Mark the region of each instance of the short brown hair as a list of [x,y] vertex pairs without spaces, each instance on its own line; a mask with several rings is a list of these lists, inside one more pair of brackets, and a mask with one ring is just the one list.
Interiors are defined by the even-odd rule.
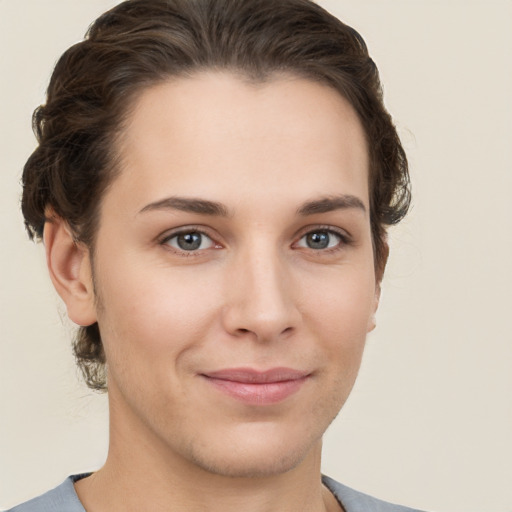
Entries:
[[[102,15],[90,27],[84,40],[68,49],[58,61],[48,87],[46,104],[34,110],[33,125],[39,144],[24,167],[22,208],[27,229],[31,237],[42,237],[47,212],[51,211],[67,221],[77,239],[93,249],[102,194],[118,172],[112,148],[135,97],[144,88],[172,77],[206,69],[230,70],[262,82],[274,73],[286,72],[330,85],[351,103],[364,127],[370,154],[370,214],[377,278],[382,278],[387,255],[386,226],[399,222],[408,210],[410,199],[407,159],[390,116],[383,105],[381,86],[377,69],[369,55],[364,40],[357,32],[309,0],[127,0]],[[105,358],[98,324],[80,328],[74,346],[75,356],[87,383],[92,389],[105,389]]]

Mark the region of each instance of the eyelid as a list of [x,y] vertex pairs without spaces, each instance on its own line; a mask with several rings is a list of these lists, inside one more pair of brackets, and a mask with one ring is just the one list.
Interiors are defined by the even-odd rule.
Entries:
[[[224,246],[216,240],[219,237],[211,233],[212,230],[202,225],[187,225],[171,229],[165,232],[157,238],[158,244],[167,247],[168,249],[180,254],[185,254],[188,256],[198,255],[210,249],[218,249]],[[336,226],[320,224],[318,225],[311,225],[301,228],[295,235],[295,242],[293,242],[292,247],[296,245],[303,237],[310,233],[317,231],[323,231],[331,233],[340,238],[341,242],[335,247],[322,250],[314,250],[318,252],[324,252],[335,251],[340,248],[354,243],[352,235],[345,230]],[[200,249],[193,251],[184,251],[166,244],[169,240],[175,237],[187,233],[198,233],[211,239],[213,243],[213,247],[206,249]]]
[[296,238],[299,239],[310,233],[318,231],[324,231],[336,234],[341,238],[342,238],[344,242],[349,243],[353,240],[352,236],[349,232],[344,229],[331,225],[317,224],[319,225],[310,225],[302,228],[296,233]]
[[[334,247],[321,250],[315,249],[309,249],[316,252],[320,252],[327,253],[325,252],[335,251],[345,246],[353,244],[353,239],[351,235],[345,230],[341,228],[335,226],[329,225],[314,225],[303,228],[297,233],[296,240],[293,244],[294,246],[307,235],[311,233],[318,232],[327,232],[335,235],[340,238],[340,244],[338,244]],[[309,248],[303,248],[307,250]]]
[[[217,241],[215,236],[211,234],[209,229],[204,226],[198,225],[189,225],[185,226],[181,226],[170,230],[161,235],[157,238],[158,244],[165,247],[174,252],[181,255],[192,256],[201,254],[208,250],[221,248],[223,246]],[[214,246],[206,249],[199,249],[192,251],[186,251],[169,245],[168,241],[180,235],[190,233],[197,233],[209,238]]]

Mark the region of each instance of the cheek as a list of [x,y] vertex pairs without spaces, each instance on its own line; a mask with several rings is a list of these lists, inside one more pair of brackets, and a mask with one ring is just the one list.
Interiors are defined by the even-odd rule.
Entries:
[[320,341],[325,362],[325,371],[329,376],[329,380],[337,391],[332,395],[343,402],[348,395],[355,381],[361,362],[369,324],[374,312],[375,298],[375,282],[372,271],[358,271],[354,268],[347,268],[325,281],[323,289],[309,287],[316,292],[308,294],[308,317],[306,322],[313,331],[313,337]]
[[139,365],[144,365],[144,361],[151,365],[156,364],[162,355],[172,353],[174,358],[178,357],[179,353],[195,347],[215,320],[215,309],[220,301],[216,294],[215,278],[205,279],[193,273],[172,269],[160,268],[150,265],[142,267],[129,261],[119,262],[101,275],[98,281],[98,290],[101,307],[98,316],[107,355],[121,347],[125,357],[136,357]]
[[309,322],[324,333],[324,339],[332,341],[335,346],[355,344],[359,345],[366,335],[369,321],[373,317],[376,301],[375,279],[371,266],[358,268],[348,266],[325,276],[320,280],[310,276],[310,282],[303,288],[304,308],[309,318]]

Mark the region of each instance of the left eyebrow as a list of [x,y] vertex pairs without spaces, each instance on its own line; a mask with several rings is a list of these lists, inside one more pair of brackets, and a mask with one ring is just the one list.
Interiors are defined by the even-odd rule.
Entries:
[[337,210],[344,209],[356,209],[360,210],[364,213],[366,213],[366,208],[362,200],[356,196],[350,195],[341,195],[337,196],[332,196],[321,198],[317,200],[309,201],[300,206],[297,211],[298,215],[303,216],[307,216],[317,214],[326,213]]
[[211,216],[217,216],[226,217],[230,215],[225,205],[217,202],[197,198],[175,197],[170,197],[151,203],[142,208],[139,213],[158,210],[177,210]]

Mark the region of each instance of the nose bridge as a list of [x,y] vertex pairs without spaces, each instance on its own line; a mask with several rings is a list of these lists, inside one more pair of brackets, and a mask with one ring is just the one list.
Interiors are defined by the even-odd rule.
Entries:
[[245,250],[241,251],[235,259],[233,272],[229,287],[227,307],[225,317],[227,330],[237,334],[250,332],[260,340],[271,340],[294,328],[298,319],[289,269],[275,244],[270,243],[264,239],[252,240]]

